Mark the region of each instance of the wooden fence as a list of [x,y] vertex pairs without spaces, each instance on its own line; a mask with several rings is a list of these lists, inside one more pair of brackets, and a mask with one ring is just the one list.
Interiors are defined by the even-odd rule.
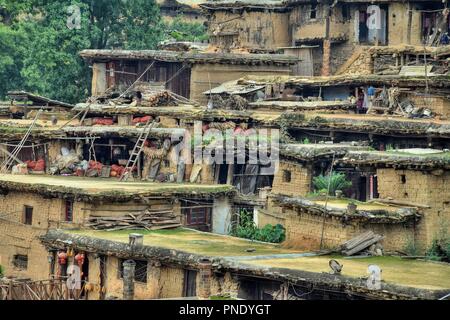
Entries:
[[52,280],[36,281],[15,281],[13,280],[0,282],[0,300],[77,300],[86,299],[82,295],[82,290],[72,290],[67,288],[66,281],[65,279],[50,279]]

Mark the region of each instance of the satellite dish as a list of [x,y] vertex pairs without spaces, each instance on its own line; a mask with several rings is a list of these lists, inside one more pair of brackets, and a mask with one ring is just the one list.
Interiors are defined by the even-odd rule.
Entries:
[[332,274],[340,274],[343,268],[343,264],[342,266],[338,261],[334,260],[330,260],[329,263],[329,265],[332,270]]

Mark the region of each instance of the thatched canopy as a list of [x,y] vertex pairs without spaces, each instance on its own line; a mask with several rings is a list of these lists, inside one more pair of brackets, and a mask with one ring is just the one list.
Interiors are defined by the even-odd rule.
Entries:
[[450,152],[439,152],[441,151],[433,152],[424,152],[421,148],[414,152],[415,148],[410,150],[402,150],[382,152],[378,151],[351,151],[339,162],[354,165],[361,165],[381,167],[385,167],[421,170],[439,169],[450,170]]
[[390,135],[394,134],[409,137],[433,137],[450,138],[450,121],[418,120],[380,116],[358,115],[332,115],[322,114],[308,115],[298,112],[286,112],[281,116],[279,122],[292,129],[347,132],[373,134],[386,135]]
[[234,195],[234,190],[233,186],[223,185],[187,184],[163,183],[135,182],[131,183],[120,182],[116,179],[79,178],[75,177],[53,176],[13,175],[0,175],[0,194],[7,194],[11,191],[18,192],[27,192],[41,195],[45,197],[69,199],[91,203],[106,202],[119,202],[139,201],[145,198],[169,198],[186,197],[213,198],[222,195]]
[[9,91],[8,94],[11,100],[18,100],[26,102],[29,101],[33,103],[33,105],[47,107],[59,107],[64,108],[71,109],[75,106],[74,105],[59,101],[55,100],[35,94],[24,91]]
[[281,54],[245,54],[223,53],[189,52],[182,52],[159,50],[99,50],[89,49],[80,52],[80,56],[85,59],[93,61],[128,60],[153,60],[167,62],[184,62],[194,64],[202,64],[206,63],[219,64],[246,65],[292,65],[298,62],[298,58],[292,56]]
[[420,219],[421,215],[416,208],[409,207],[397,208],[394,210],[387,205],[374,205],[368,209],[363,205],[357,209],[355,213],[350,213],[346,208],[342,208],[333,205],[333,200],[329,199],[329,205],[325,207],[322,203],[323,202],[299,197],[292,197],[280,195],[273,195],[273,201],[283,207],[292,208],[313,215],[335,217],[344,221],[350,221],[359,223],[382,224],[397,224]]
[[320,158],[332,158],[334,154],[337,159],[344,156],[351,150],[369,150],[369,147],[354,145],[346,143],[342,143],[338,144],[284,144],[280,145],[280,153],[281,157],[289,159],[304,161],[313,161]]

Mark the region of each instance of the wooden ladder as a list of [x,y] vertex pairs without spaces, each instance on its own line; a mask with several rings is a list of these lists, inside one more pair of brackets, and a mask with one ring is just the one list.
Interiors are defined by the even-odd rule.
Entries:
[[125,181],[128,179],[140,156],[143,151],[144,146],[147,139],[156,122],[152,120],[149,120],[144,127],[142,132],[141,132],[128,161],[128,162],[119,180],[120,181]]
[[11,153],[7,159],[3,162],[0,169],[0,173],[7,173],[10,169],[18,155],[20,151],[21,151],[25,144],[31,134],[32,131],[35,126],[38,119],[40,115],[43,111],[41,108],[36,114],[36,115],[32,123],[26,132],[24,136],[20,142]]

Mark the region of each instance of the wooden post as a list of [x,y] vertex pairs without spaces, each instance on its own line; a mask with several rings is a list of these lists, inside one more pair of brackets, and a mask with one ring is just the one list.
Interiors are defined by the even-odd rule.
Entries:
[[328,76],[331,74],[330,70],[331,54],[331,50],[330,29],[330,15],[331,11],[329,3],[324,3],[324,13],[326,17],[325,22],[325,36],[323,42],[323,58],[321,75],[324,76]]
[[232,185],[233,184],[234,176],[234,164],[229,164],[228,168],[227,179],[227,183],[228,185]]
[[408,2],[408,14],[407,31],[407,44],[411,44],[411,40],[412,24],[412,15],[413,15],[412,11],[412,7],[411,2]]
[[136,263],[132,260],[128,260],[123,263],[123,300],[134,300],[134,279]]

